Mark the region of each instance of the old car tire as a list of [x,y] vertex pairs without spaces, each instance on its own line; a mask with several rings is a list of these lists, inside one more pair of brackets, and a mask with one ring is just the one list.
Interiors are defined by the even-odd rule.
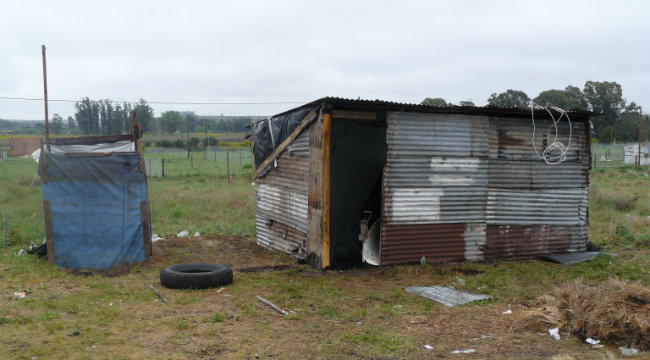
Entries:
[[179,264],[166,267],[160,271],[160,280],[162,285],[167,288],[182,289],[192,288],[199,289],[224,286],[233,282],[233,274],[232,269],[224,265],[207,263],[190,263],[186,264]]

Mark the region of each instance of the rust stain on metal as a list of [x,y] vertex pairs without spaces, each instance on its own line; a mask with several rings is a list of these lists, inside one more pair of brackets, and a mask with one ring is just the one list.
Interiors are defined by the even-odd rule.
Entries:
[[429,262],[465,261],[465,244],[464,235],[467,224],[461,223],[456,224],[434,224],[412,225],[399,225],[383,224],[381,238],[381,265],[419,262],[423,254]]
[[142,223],[143,229],[144,245],[145,255],[148,259],[152,254],[152,248],[151,237],[149,231],[150,231],[149,215],[148,206],[146,201],[142,201],[141,204]]
[[572,246],[582,250],[582,242],[576,238],[577,227],[548,225],[536,226],[494,225],[488,225],[486,230],[487,238],[486,260],[501,259],[515,260],[526,259],[531,259],[543,254],[562,253],[569,251]]
[[46,245],[48,256],[48,261],[51,265],[55,263],[55,259],[53,239],[52,223],[50,205],[50,201],[43,201],[44,216],[44,220],[46,237]]

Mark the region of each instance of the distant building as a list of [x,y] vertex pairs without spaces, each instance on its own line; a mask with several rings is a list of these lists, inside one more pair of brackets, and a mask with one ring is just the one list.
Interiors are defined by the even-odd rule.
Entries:
[[40,147],[40,142],[42,138],[40,137],[16,138],[12,137],[10,144],[10,156],[18,156],[31,155],[34,151]]

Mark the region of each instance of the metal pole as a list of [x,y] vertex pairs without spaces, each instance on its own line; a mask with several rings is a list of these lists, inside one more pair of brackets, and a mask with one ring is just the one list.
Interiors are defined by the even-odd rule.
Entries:
[[42,44],[42,60],[43,70],[44,90],[44,94],[45,128],[45,139],[48,151],[50,151],[49,132],[49,124],[48,117],[49,119],[48,110],[48,99],[47,82],[46,59],[46,46]]

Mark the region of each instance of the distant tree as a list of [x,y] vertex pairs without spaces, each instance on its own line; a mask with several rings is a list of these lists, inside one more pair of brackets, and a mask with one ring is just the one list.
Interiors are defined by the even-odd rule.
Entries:
[[190,148],[193,149],[197,149],[200,142],[200,139],[196,137],[191,137],[189,143]]
[[493,106],[509,108],[515,107],[520,108],[525,108],[529,107],[529,101],[530,99],[525,92],[518,90],[509,89],[505,92],[500,93],[498,94],[493,92],[487,100],[489,106]]
[[147,103],[144,99],[140,99],[139,103],[136,104],[134,110],[136,113],[136,123],[143,126],[143,132],[152,132],[152,129],[154,114],[153,110]]
[[475,104],[470,100],[466,100],[468,101],[460,101],[459,106],[475,106]]
[[602,143],[612,143],[615,139],[619,138],[616,130],[614,126],[609,126],[601,130],[598,136],[598,141]]
[[62,133],[63,127],[63,120],[61,116],[55,113],[50,120],[50,128],[52,133],[57,135]]
[[588,104],[583,94],[579,88],[569,85],[563,90],[549,90],[543,91],[532,101],[541,106],[545,106],[558,107],[567,110],[573,110],[577,109],[584,110],[588,110]]
[[73,118],[70,116],[68,116],[67,121],[67,129],[69,134],[74,134],[77,128],[74,118]]
[[184,120],[180,114],[176,111],[167,111],[162,113],[160,118],[158,120],[162,132],[173,133],[182,127],[184,123]]
[[423,105],[435,106],[439,107],[443,107],[451,105],[453,105],[449,103],[449,104],[442,98],[431,98],[427,97],[420,103]]
[[594,132],[598,135],[602,129],[614,125],[620,112],[625,108],[626,101],[622,96],[622,89],[620,85],[615,82],[603,82],[587,81],[583,90],[585,97],[589,104],[592,111],[604,114],[593,119],[594,128]]

